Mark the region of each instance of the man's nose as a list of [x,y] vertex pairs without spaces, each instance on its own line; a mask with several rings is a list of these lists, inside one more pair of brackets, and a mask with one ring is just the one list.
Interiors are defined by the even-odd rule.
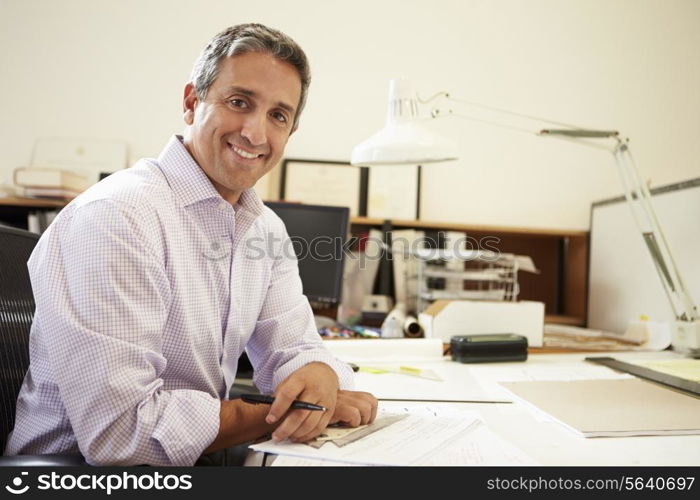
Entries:
[[265,128],[266,124],[266,115],[263,113],[251,113],[246,116],[241,132],[241,135],[247,139],[252,146],[258,146],[266,144],[266,132]]

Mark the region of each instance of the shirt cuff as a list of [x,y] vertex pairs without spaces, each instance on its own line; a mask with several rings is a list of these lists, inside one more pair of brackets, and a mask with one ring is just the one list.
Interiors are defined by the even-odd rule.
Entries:
[[158,440],[168,456],[172,465],[177,466],[192,466],[206,449],[215,439],[218,434],[220,425],[220,400],[204,392],[187,390],[175,390],[171,392],[172,399],[167,406],[153,432],[153,437]]
[[354,376],[352,370],[349,365],[335,358],[327,352],[309,351],[300,353],[291,360],[280,367],[275,373],[273,379],[273,388],[275,388],[283,381],[295,371],[312,362],[319,362],[324,363],[331,367],[338,376],[339,384],[339,389],[346,390],[354,390]]

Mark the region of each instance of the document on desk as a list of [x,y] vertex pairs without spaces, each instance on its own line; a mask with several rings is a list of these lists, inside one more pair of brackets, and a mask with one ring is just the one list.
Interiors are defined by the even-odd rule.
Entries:
[[546,413],[574,432],[585,437],[607,437],[653,435],[681,435],[700,434],[700,399],[653,383],[631,377],[622,379],[504,382],[500,384],[521,401]]
[[329,341],[325,343],[330,352],[340,360],[357,364],[361,370],[355,374],[355,389],[372,393],[380,400],[418,401],[435,402],[443,401],[456,402],[511,402],[510,398],[499,386],[493,391],[485,391],[480,384],[471,374],[470,367],[466,365],[447,360],[443,355],[443,347],[441,339],[380,339],[337,341]]
[[[477,379],[473,377],[470,368],[462,364],[449,361],[439,361],[424,363],[412,363],[403,372],[396,370],[396,365],[376,363],[367,366],[372,369],[364,370],[361,363],[359,372],[355,374],[355,390],[370,392],[380,400],[443,402],[491,402],[508,403],[512,401],[511,397],[503,391],[485,391]],[[410,369],[416,372],[422,372],[432,375],[424,377],[413,375]],[[386,367],[386,371],[381,371],[381,367]]]
[[395,423],[340,448],[330,441],[317,449],[304,444],[264,442],[250,447],[254,450],[280,455],[278,465],[298,465],[302,464],[325,465],[331,462],[335,465],[351,464],[360,465],[407,466],[482,465],[537,465],[534,461],[520,450],[506,442],[489,430],[476,412],[425,405],[402,404],[398,405],[385,405],[380,408],[380,416],[408,413],[408,417],[398,420]]

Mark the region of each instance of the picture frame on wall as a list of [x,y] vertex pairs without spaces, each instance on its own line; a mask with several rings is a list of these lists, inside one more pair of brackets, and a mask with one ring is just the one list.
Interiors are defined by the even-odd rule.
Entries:
[[402,220],[420,220],[421,170],[421,165],[403,166],[386,165],[373,167],[369,178],[368,187],[367,216],[371,218]]
[[369,175],[369,168],[353,166],[347,162],[288,158],[282,162],[281,173],[279,199],[285,201],[319,205],[339,206],[350,207],[350,216],[367,216],[367,191]]
[[266,174],[260,178],[253,187],[260,198],[264,201],[278,201],[279,199],[281,172],[281,159],[277,165]]

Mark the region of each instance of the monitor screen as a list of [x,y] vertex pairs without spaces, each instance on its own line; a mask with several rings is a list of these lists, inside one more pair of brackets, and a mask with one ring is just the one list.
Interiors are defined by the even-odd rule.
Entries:
[[300,276],[303,284],[303,290],[314,308],[319,308],[337,305],[341,300],[344,257],[343,247],[347,239],[349,216],[349,208],[277,202],[265,202],[284,222],[298,259]]

